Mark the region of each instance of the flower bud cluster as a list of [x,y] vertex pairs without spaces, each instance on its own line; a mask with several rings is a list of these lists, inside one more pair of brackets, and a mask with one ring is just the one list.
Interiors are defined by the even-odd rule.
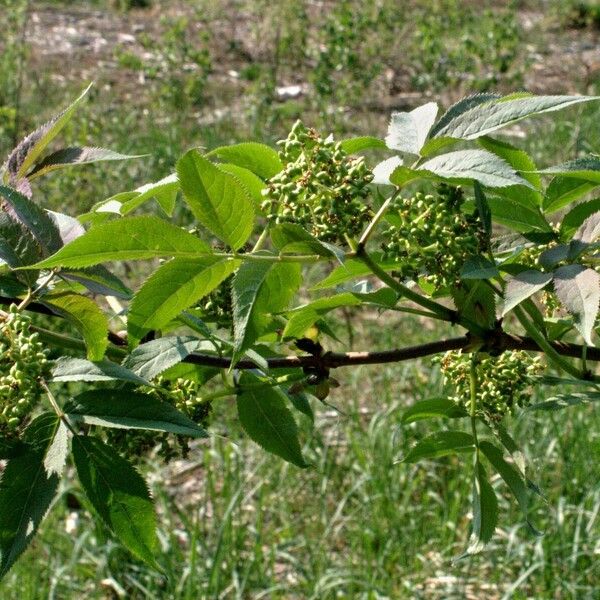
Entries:
[[278,142],[281,147],[279,155],[284,165],[283,170],[268,181],[264,194],[264,200],[261,207],[271,223],[287,222],[300,224],[316,237],[325,242],[345,244],[347,236],[354,238],[360,234],[372,216],[372,211],[366,203],[369,193],[368,185],[374,177],[361,157],[350,157],[343,149],[340,142],[335,142],[330,138],[324,139],[315,131],[304,126],[301,121],[297,121],[286,140]]
[[[477,407],[490,417],[501,418],[508,413],[514,413],[517,407],[524,407],[530,402],[530,387],[534,380],[543,370],[541,358],[532,356],[522,351],[506,351],[498,356],[480,354],[476,365],[477,385]],[[471,356],[458,351],[452,351],[447,353],[439,360],[445,384],[452,386],[455,390],[454,401],[469,410],[470,404],[470,380]]]
[[[154,431],[114,429],[106,429],[106,434],[108,442],[130,457],[142,457],[148,454],[158,446],[158,454],[167,462],[176,458],[185,458],[189,452],[188,439],[184,436],[165,433],[158,433]],[[203,401],[199,393],[199,386],[197,382],[180,378],[176,380],[168,380],[158,377],[156,383],[158,387],[152,391],[160,400],[171,404],[180,411],[188,416],[191,420],[204,427],[208,425],[211,408],[211,403]]]
[[480,253],[486,244],[485,235],[478,216],[466,214],[460,210],[464,202],[464,197],[461,188],[443,184],[439,186],[436,194],[425,194],[419,191],[412,197],[396,199],[390,208],[390,214],[397,217],[397,222],[389,227],[384,235],[385,241],[382,245],[385,259],[399,262],[398,272],[400,277],[413,280],[423,277],[437,289],[453,286],[460,280],[460,272],[467,259]]
[[51,376],[47,356],[48,352],[38,338],[38,334],[30,330],[30,318],[18,311],[17,306],[13,304],[9,309],[8,317],[0,326],[0,434],[7,436],[14,436],[23,428],[40,399],[43,391],[39,380]]

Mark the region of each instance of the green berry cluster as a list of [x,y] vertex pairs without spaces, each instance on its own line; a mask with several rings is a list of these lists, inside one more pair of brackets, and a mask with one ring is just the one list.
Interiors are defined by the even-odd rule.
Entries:
[[[525,407],[530,399],[530,387],[535,377],[544,370],[540,357],[534,357],[522,351],[506,351],[498,356],[479,354],[476,365],[477,387],[477,406],[489,417],[498,419],[509,413],[513,413],[517,407]],[[454,401],[469,410],[470,404],[470,383],[471,355],[456,351],[446,353],[439,361],[445,384],[451,385],[455,389]]]
[[233,305],[231,291],[231,287],[233,279],[233,274],[227,278],[200,302],[199,306],[205,315],[218,324],[224,326],[232,326]]
[[[106,440],[113,446],[130,457],[136,457],[140,458],[147,455],[158,446],[158,453],[167,463],[174,458],[186,458],[190,450],[188,440],[183,436],[166,433],[158,433],[154,431],[115,429],[105,429]],[[199,393],[199,383],[181,378],[174,380],[168,380],[158,377],[156,383],[158,387],[152,390],[151,394],[155,394],[160,400],[171,404],[195,422],[204,427],[208,425],[211,408],[210,402],[204,402]]]
[[461,187],[454,187],[443,184],[438,187],[436,194],[425,194],[419,191],[412,197],[395,199],[390,208],[390,214],[397,217],[398,222],[390,226],[384,236],[386,240],[382,245],[385,259],[399,262],[398,275],[406,279],[416,279],[422,276],[437,289],[453,286],[460,280],[460,271],[467,259],[482,252],[486,245],[485,234],[478,216],[466,214],[460,210],[465,200]]
[[362,232],[373,214],[366,202],[370,192],[368,186],[373,177],[362,157],[350,157],[343,149],[340,142],[335,142],[330,137],[323,139],[315,130],[305,127],[301,121],[297,121],[286,139],[277,143],[282,147],[279,155],[284,165],[283,170],[268,181],[262,206],[270,222],[277,223],[287,222],[300,224],[321,241],[345,245],[347,237],[355,238]]
[[48,352],[38,338],[38,334],[31,331],[30,318],[19,311],[14,303],[9,309],[8,316],[0,326],[0,434],[9,437],[15,437],[27,422],[33,410],[40,400],[42,393],[41,380],[50,377],[50,370],[47,357]]

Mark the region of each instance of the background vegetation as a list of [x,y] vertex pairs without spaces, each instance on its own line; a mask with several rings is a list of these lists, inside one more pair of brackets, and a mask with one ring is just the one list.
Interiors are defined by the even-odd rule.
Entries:
[[[135,561],[96,526],[81,507],[79,489],[66,487],[42,533],[0,587],[1,598],[366,598],[598,598],[600,575],[600,411],[586,406],[535,421],[524,414],[515,425],[548,501],[538,506],[537,522],[547,534],[536,540],[522,527],[502,527],[494,550],[453,565],[451,561],[465,545],[464,501],[469,484],[449,458],[423,465],[393,465],[419,431],[406,436],[400,423],[401,408],[442,389],[438,370],[429,363],[339,370],[340,387],[330,397],[334,407],[316,405],[316,426],[305,423],[306,453],[315,468],[302,472],[261,451],[243,438],[229,405],[216,406],[212,441],[196,446],[189,459],[159,470],[150,461],[143,466],[151,475],[161,517],[162,564],[169,576],[166,580]],[[74,213],[108,197],[171,173],[176,158],[190,146],[212,147],[252,137],[271,143],[283,136],[298,116],[324,133],[384,135],[390,111],[415,107],[431,96],[446,106],[458,97],[475,91],[527,89],[540,93],[597,93],[600,80],[600,7],[590,0],[500,2],[445,0],[343,0],[333,1],[197,0],[166,2],[143,0],[27,2],[23,0],[0,0],[0,24],[7,35],[0,38],[0,152],[5,155],[16,139],[75,96],[89,79],[97,81],[87,108],[66,133],[69,142],[103,145],[128,154],[149,153],[147,158],[117,166],[91,168],[46,178],[42,192],[48,207]],[[542,119],[527,123],[532,153],[541,166],[598,150],[599,108],[589,106],[564,113],[571,123],[556,125]],[[330,322],[345,347],[388,347],[431,340],[436,334],[400,317],[345,313]],[[509,132],[520,136],[520,125]]]

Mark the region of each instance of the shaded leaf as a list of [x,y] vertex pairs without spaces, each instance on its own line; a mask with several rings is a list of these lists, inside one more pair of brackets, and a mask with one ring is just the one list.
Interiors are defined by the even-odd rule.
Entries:
[[70,419],[90,425],[126,429],[140,429],[165,432],[197,438],[208,437],[206,431],[168,402],[161,401],[152,395],[127,390],[111,389],[97,389],[83,392],[66,403],[63,409]]
[[552,274],[546,273],[531,269],[520,273],[507,281],[504,297],[504,303],[502,309],[502,316],[506,315],[512,309],[538,291],[542,289],[552,281]]
[[452,454],[467,452],[473,452],[475,449],[475,443],[472,435],[459,431],[438,431],[426,436],[417,443],[407,454],[402,460],[402,462],[411,463],[426,459],[438,458]]
[[582,223],[591,215],[600,211],[600,197],[592,200],[582,203],[572,208],[563,218],[560,227],[560,232],[562,237],[567,239],[572,236]]
[[151,385],[147,380],[137,375],[130,370],[116,363],[106,360],[93,362],[85,359],[66,357],[62,356],[57,360],[52,370],[53,381],[58,382],[81,381],[89,382],[96,381],[124,381],[138,385]]
[[110,447],[97,438],[76,436],[73,439],[73,456],[79,479],[86,495],[96,512],[109,528],[130,552],[153,567],[158,568],[154,556],[158,543],[156,532],[156,519],[148,489],[144,480],[129,462],[122,458]]
[[383,140],[370,136],[362,136],[360,137],[356,137],[343,140],[340,143],[343,150],[348,154],[355,154],[362,151],[372,149],[385,149],[386,145]]
[[482,551],[494,534],[497,523],[498,515],[498,505],[495,493],[487,478],[487,474],[483,466],[477,461],[475,475],[473,479],[473,512],[472,531],[468,548],[464,555],[469,555],[476,554]]
[[[266,450],[303,469],[308,466],[303,457],[298,437],[297,425],[292,414],[286,405],[286,396],[279,388],[268,386],[244,390],[237,396],[237,406],[239,418],[242,426],[250,438]],[[255,385],[261,383],[260,379],[249,373],[244,373],[240,380],[240,385]]]
[[557,269],[554,274],[554,285],[556,294],[561,303],[574,318],[575,325],[588,345],[592,345],[591,335],[596,317],[598,313],[600,298],[600,275],[592,269],[577,265],[566,265]]
[[466,411],[454,401],[447,398],[439,397],[441,398],[431,398],[418,402],[404,411],[401,418],[402,423],[407,424],[421,420],[440,417],[447,418],[460,418],[468,416]]
[[272,148],[263,144],[254,142],[246,142],[233,145],[219,147],[209,152],[207,156],[216,156],[225,161],[246,169],[250,171],[263,179],[269,179],[278,173],[284,168],[277,152]]

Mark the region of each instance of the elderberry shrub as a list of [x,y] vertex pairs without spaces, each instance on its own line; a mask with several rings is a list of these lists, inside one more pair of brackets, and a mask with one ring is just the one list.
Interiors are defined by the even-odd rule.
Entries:
[[[535,377],[541,373],[544,368],[540,357],[534,357],[522,351],[506,351],[498,356],[492,356],[484,353],[478,354],[475,368],[478,385],[477,390],[477,405],[489,418],[500,419],[508,413],[513,414],[518,406],[522,408],[528,404],[531,398],[530,387]],[[470,406],[470,381],[471,355],[456,351],[449,351],[439,361],[445,384],[451,385],[454,389],[453,401],[469,410]]]
[[38,334],[31,331],[31,319],[20,312],[14,303],[9,309],[8,316],[0,326],[0,434],[5,437],[16,437],[30,419],[30,415],[40,400],[42,393],[41,380],[50,378],[50,369],[47,357],[48,352],[38,338]]
[[[158,446],[158,454],[167,462],[176,458],[186,458],[190,450],[187,438],[183,436],[143,430],[107,429],[104,432],[107,442],[120,451],[130,456],[140,458],[146,456]],[[208,426],[211,409],[211,403],[203,400],[199,393],[200,386],[197,382],[180,378],[173,380],[168,380],[158,377],[155,382],[158,387],[152,390],[150,394],[156,395],[160,400],[171,404],[180,411],[187,415],[192,421],[204,427]]]
[[301,121],[297,121],[286,139],[277,143],[282,147],[279,155],[284,166],[282,171],[269,180],[263,193],[264,197],[262,208],[270,222],[278,224],[283,222],[296,223],[304,227],[313,235],[322,241],[344,245],[348,238],[354,238],[362,232],[372,216],[372,211],[366,202],[370,194],[369,187],[373,177],[362,157],[351,157],[344,151],[340,142],[336,142],[330,137],[323,139],[315,130],[307,128]]
[[487,244],[485,232],[478,214],[467,214],[461,211],[465,199],[462,188],[441,184],[434,195],[417,192],[413,197],[398,197],[390,207],[390,213],[397,217],[395,224],[390,225],[384,235],[386,242],[382,244],[384,259],[398,261],[398,275],[405,279],[417,279],[422,276],[437,289],[455,286],[460,282],[460,272],[465,262],[469,258],[482,253]]

